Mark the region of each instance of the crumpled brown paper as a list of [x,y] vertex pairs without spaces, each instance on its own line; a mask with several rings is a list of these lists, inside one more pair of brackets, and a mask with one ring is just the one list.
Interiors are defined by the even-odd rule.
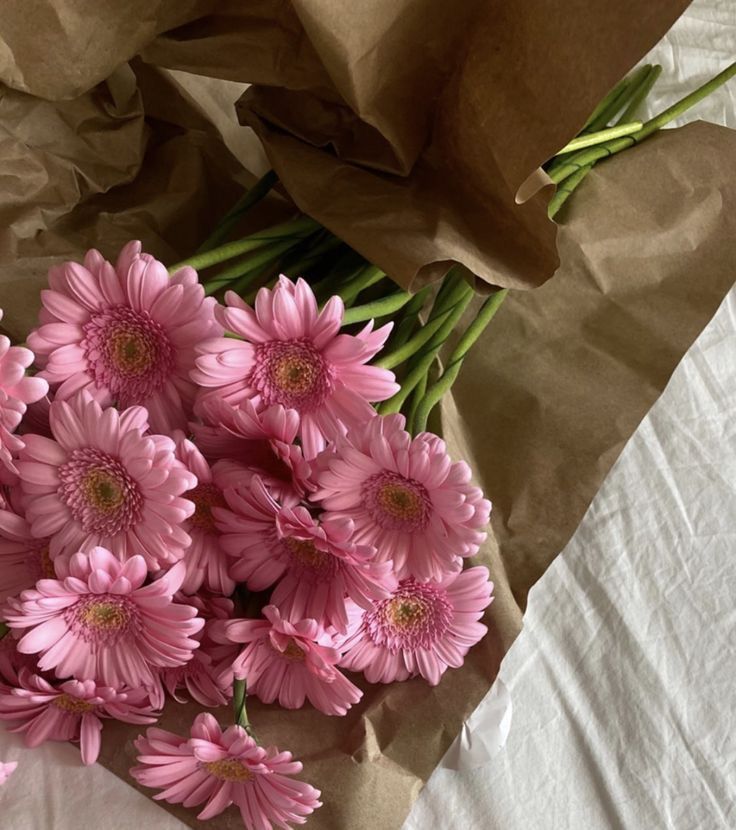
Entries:
[[313,0],[283,2],[226,0],[211,17],[159,37],[144,53],[144,58],[157,64],[254,83],[241,100],[239,115],[264,141],[270,160],[296,203],[404,286],[437,277],[458,261],[486,282],[516,288],[535,287],[551,277],[558,263],[554,227],[546,216],[549,187],[519,206],[514,197],[526,178],[575,134],[603,95],[656,42],[688,4],[688,0],[570,0],[562,5],[556,0],[446,3],[442,0],[371,0],[359,3]]
[[[494,505],[493,526],[498,538],[486,544],[479,559],[490,566],[496,597],[485,618],[490,630],[460,670],[448,671],[434,690],[420,680],[388,686],[363,686],[365,698],[343,718],[327,718],[309,707],[291,713],[254,701],[248,705],[251,719],[263,740],[291,749],[305,764],[305,777],[322,790],[324,806],[309,819],[309,827],[325,830],[399,829],[421,787],[495,677],[502,658],[521,628],[521,613],[528,590],[568,540],[629,436],[663,389],[675,367],[733,283],[736,251],[736,168],[725,161],[736,157],[736,132],[704,123],[665,133],[597,167],[567,205],[560,236],[562,265],[552,281],[536,291],[512,293],[467,361],[452,394],[442,404],[442,428],[454,457],[466,457]],[[106,725],[101,761],[127,781],[135,755],[129,740],[136,730],[118,723]],[[184,733],[199,706],[168,706],[162,725]],[[221,830],[240,828],[238,815],[230,811],[216,821]],[[193,827],[199,826],[191,811],[165,807]]]
[[[427,777],[494,678],[501,659],[518,632],[527,590],[568,538],[623,445],[733,281],[736,185],[734,133],[703,124],[665,134],[598,166],[560,214],[560,271],[538,291],[513,293],[467,362],[453,395],[442,403],[442,427],[455,457],[467,457],[494,504],[495,535],[482,551],[496,584],[496,598],[487,615],[490,632],[459,671],[449,671],[435,690],[420,681],[367,688],[365,699],[344,718],[327,718],[308,708],[291,713],[252,702],[253,721],[262,740],[289,748],[305,762],[305,777],[323,790],[325,806],[310,819],[310,828],[398,828]],[[191,252],[251,179],[229,150],[210,99],[205,85],[136,61],[115,70],[104,82],[75,98],[50,102],[7,87],[0,92],[0,304],[5,310],[4,327],[19,340],[33,324],[48,265],[95,246],[111,257],[131,237],[141,238],[148,249],[169,263]],[[237,13],[193,23],[149,48],[146,60],[175,47],[199,71],[237,79],[244,64],[263,74],[250,79],[264,82],[282,72],[315,96],[328,96],[332,77],[310,63],[310,46],[293,14],[296,2],[278,4],[278,15],[259,14],[261,3],[248,4],[249,24],[260,27],[261,40],[245,53]],[[394,212],[393,236],[380,232],[381,212],[395,204],[385,191],[368,191],[374,207],[357,209],[344,231],[371,242],[372,232],[408,273],[423,233],[446,230],[442,204],[415,203],[416,212]],[[135,729],[111,722],[105,725],[102,762],[128,781]],[[361,163],[336,167],[327,180],[337,196],[345,197],[356,173],[401,189],[400,176],[378,173]],[[641,52],[656,30],[673,11],[672,3],[655,3],[637,11]],[[586,113],[564,117],[570,132],[547,138],[560,124],[530,125],[520,133],[542,132],[534,151],[544,155],[569,138]],[[3,18],[0,34],[14,49],[27,81],[51,84],[54,66],[37,67],[7,34]],[[424,155],[399,125],[394,136],[412,180]],[[163,725],[183,733],[198,707],[173,705],[164,714]],[[499,171],[510,194],[537,155]],[[492,228],[508,213],[496,214],[491,201],[467,220]],[[60,99],[73,90],[60,63],[58,88],[33,90]],[[238,815],[231,810],[211,824],[222,829],[239,827]],[[549,65],[560,48],[551,41],[536,57]],[[265,223],[285,207],[271,202],[256,220]],[[456,228],[449,236],[459,252],[468,240]],[[167,807],[193,826],[199,826],[192,812]],[[100,19],[116,13],[117,5],[98,4]],[[289,138],[306,153],[327,154]],[[288,164],[297,175],[301,149]],[[279,52],[270,49],[276,34],[283,39]],[[489,156],[489,171],[504,166]],[[592,79],[583,74],[578,88],[586,88]],[[400,247],[415,253],[401,260]],[[102,68],[83,76],[94,81]]]

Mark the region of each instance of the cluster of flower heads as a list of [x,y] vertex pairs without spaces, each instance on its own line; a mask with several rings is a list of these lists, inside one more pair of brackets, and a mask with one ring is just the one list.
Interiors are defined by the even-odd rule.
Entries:
[[[260,289],[253,309],[231,292],[222,306],[206,295],[191,267],[171,274],[135,242],[126,245],[114,266],[91,250],[83,261],[52,268],[38,327],[28,336],[28,349],[0,342],[0,616],[12,632],[0,641],[0,716],[33,747],[47,740],[79,740],[84,764],[97,760],[105,718],[143,725],[155,722],[167,696],[216,708],[232,698],[234,679],[247,681],[248,694],[290,709],[309,704],[327,715],[342,715],[363,696],[348,674],[361,671],[369,682],[387,683],[419,676],[436,685],[447,667],[458,667],[486,630],[480,619],[491,600],[492,585],[484,567],[462,568],[484,539],[491,505],[472,483],[468,464],[451,461],[442,440],[429,432],[411,437],[401,415],[377,416],[374,405],[399,391],[393,373],[370,364],[389,336],[391,325],[342,333],[343,303],[335,296],[320,309],[307,282],[281,277],[273,289]],[[320,806],[318,790],[290,777],[302,769],[289,753],[262,749],[240,725],[222,729],[211,714],[202,714],[186,739],[153,727],[136,742],[140,764],[131,773],[141,784],[162,790],[156,797],[190,806],[206,804],[199,817],[210,818],[235,803],[247,828],[289,827]],[[243,598],[269,592],[258,612]],[[26,375],[35,355],[37,374]]]

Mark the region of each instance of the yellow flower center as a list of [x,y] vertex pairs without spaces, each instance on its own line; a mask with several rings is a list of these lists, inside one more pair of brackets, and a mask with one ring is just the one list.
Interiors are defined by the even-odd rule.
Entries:
[[224,759],[219,761],[205,762],[202,765],[210,774],[221,780],[229,782],[242,782],[251,781],[254,777],[254,773],[240,761],[236,759]]
[[276,384],[281,390],[292,394],[303,395],[309,392],[314,388],[319,372],[319,367],[312,361],[301,355],[286,354],[276,361],[273,371],[273,376]]
[[100,601],[102,602],[93,602],[83,608],[79,618],[81,622],[90,627],[107,631],[117,630],[125,627],[129,620],[129,613],[127,608],[123,605],[110,602]]
[[141,332],[123,327],[110,333],[108,341],[108,353],[111,361],[117,369],[129,377],[133,377],[144,374],[149,371],[156,358],[155,348],[149,338],[144,337]]
[[314,569],[320,569],[331,562],[332,558],[330,554],[317,549],[311,540],[301,540],[293,538],[286,538],[284,542],[293,558],[298,563]]
[[53,699],[54,705],[66,712],[74,714],[83,714],[95,709],[95,705],[86,701],[73,697],[67,694],[63,694]]
[[91,468],[86,474],[81,484],[87,503],[91,505],[100,513],[111,513],[118,509],[123,503],[125,499],[125,492],[118,478],[113,474],[98,468]]
[[398,597],[388,602],[386,609],[386,614],[395,627],[407,628],[415,625],[420,622],[426,617],[428,609],[426,604],[419,599],[406,597]]
[[208,533],[216,533],[216,524],[212,512],[213,507],[227,507],[226,503],[219,488],[209,483],[199,484],[191,490],[187,492],[185,497],[195,503],[195,512],[190,519],[192,525]]
[[382,509],[391,516],[397,519],[409,520],[421,518],[424,512],[424,505],[420,494],[414,490],[396,483],[387,483],[380,487],[376,496],[376,500]]

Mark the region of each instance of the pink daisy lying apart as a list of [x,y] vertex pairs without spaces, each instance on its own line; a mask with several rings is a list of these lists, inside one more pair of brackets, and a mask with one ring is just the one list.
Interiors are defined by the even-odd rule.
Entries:
[[369,402],[386,400],[399,390],[392,372],[366,364],[383,346],[391,330],[391,323],[374,332],[370,322],[358,335],[339,334],[344,312],[343,302],[339,296],[332,297],[320,313],[312,288],[301,278],[295,283],[282,275],[273,291],[261,287],[253,310],[231,290],[226,295],[227,307],[217,309],[216,316],[224,328],[240,336],[242,340],[221,337],[206,341],[198,347],[197,369],[192,372],[193,381],[209,390],[202,396],[204,401],[214,396],[234,404],[250,398],[259,408],[275,404],[296,410],[300,417],[299,434],[306,458],[311,459],[348,425],[356,424],[376,414]]
[[40,314],[40,326],[29,335],[28,342],[43,370],[40,374],[53,387],[57,399],[64,401],[83,389],[103,404],[115,403],[122,408],[138,405],[146,406],[153,430],[164,432],[176,427],[184,428],[194,401],[195,387],[189,376],[195,360],[194,345],[222,332],[213,315],[215,300],[206,297],[193,269],[184,268],[169,276],[165,266],[141,250],[140,242],[131,242],[123,248],[114,267],[95,250],[88,251],[83,265],[71,261],[50,270],[49,289],[41,292],[43,308]]
[[193,723],[190,738],[186,739],[157,728],[151,728],[135,741],[139,765],[130,772],[141,785],[162,790],[153,798],[192,807],[207,802],[197,818],[208,819],[220,814],[231,804],[238,805],[245,827],[254,830],[270,830],[274,826],[288,830],[289,823],[303,824],[307,816],[320,806],[320,792],[309,785],[290,777],[301,772],[302,764],[293,760],[290,753],[260,748],[241,726],[233,725],[223,731],[211,714],[200,714]]
[[329,515],[351,519],[355,527],[354,542],[375,546],[379,561],[392,560],[396,575],[401,578],[410,577],[420,580],[441,579],[449,572],[458,572],[462,566],[462,558],[475,554],[485,537],[491,506],[479,489],[470,484],[471,470],[464,462],[451,463],[444,441],[430,433],[422,433],[413,439],[404,428],[404,415],[376,416],[337,440],[325,454],[317,474],[318,489],[315,495]]
[[21,653],[40,654],[38,665],[41,670],[55,670],[58,677],[73,677],[79,680],[90,680],[117,688],[123,685],[151,687],[155,681],[155,670],[159,667],[177,667],[189,661],[199,644],[193,637],[204,624],[194,607],[173,601],[173,595],[178,589],[185,575],[185,566],[179,563],[157,580],[143,587],[147,573],[143,557],[135,555],[123,564],[104,548],[94,548],[89,554],[79,553],[72,556],[61,579],[41,579],[34,589],[23,591],[18,599],[9,599],[2,615],[9,627],[17,630],[30,629],[17,643]]
[[69,680],[55,687],[42,677],[32,674],[26,669],[20,669],[18,688],[0,688],[0,719],[17,724],[10,731],[24,733],[26,746],[35,747],[48,740],[66,741],[72,740],[80,742],[82,761],[87,765],[95,763],[99,754],[101,740],[102,718],[112,718],[132,724],[154,723],[159,715],[150,705],[147,693],[141,689],[117,689],[97,685],[92,681]]
[[6,783],[7,781],[18,766],[18,762],[0,762],[0,785]]
[[192,540],[181,525],[195,511],[194,503],[179,496],[197,485],[197,478],[175,457],[176,445],[170,437],[148,434],[147,412],[139,406],[120,411],[113,408],[104,409],[87,395],[81,393],[71,401],[56,401],[50,405],[50,425],[53,439],[37,435],[27,435],[18,465],[23,492],[28,498],[26,517],[33,535],[38,538],[50,536],[51,558],[103,545],[122,560],[136,553],[144,556],[148,569],[155,570],[182,558]]

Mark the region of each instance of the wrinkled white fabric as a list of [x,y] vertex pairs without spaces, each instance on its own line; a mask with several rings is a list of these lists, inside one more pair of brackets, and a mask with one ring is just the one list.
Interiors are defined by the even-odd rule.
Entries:
[[[570,544],[531,592],[524,630],[508,654],[497,682],[445,759],[449,767],[435,771],[405,825],[405,830],[493,830],[597,830],[601,828],[699,830],[736,827],[736,731],[733,727],[736,617],[736,428],[730,414],[736,407],[736,295],[732,293],[678,368],[668,388],[628,444]],[[141,830],[185,830],[185,825],[102,767],[82,768],[77,749],[65,743],[26,751],[19,738],[0,729],[0,761],[18,760],[18,770],[0,790],[0,830]],[[697,0],[647,59],[663,63],[664,71],[652,99],[652,111],[662,109],[736,58],[736,0]],[[736,127],[736,82],[687,115]],[[505,750],[493,755],[509,734]]]

